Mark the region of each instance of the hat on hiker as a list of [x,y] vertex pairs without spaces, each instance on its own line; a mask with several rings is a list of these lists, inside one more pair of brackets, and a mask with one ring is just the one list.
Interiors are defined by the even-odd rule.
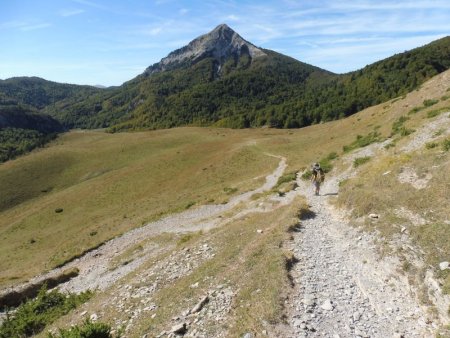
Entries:
[[317,170],[318,169],[320,168],[320,164],[319,163],[315,163],[313,166],[313,168]]

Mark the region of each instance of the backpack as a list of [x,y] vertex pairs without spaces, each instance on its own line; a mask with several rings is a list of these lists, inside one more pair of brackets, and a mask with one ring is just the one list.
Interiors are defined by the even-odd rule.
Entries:
[[315,172],[315,181],[320,182],[324,182],[325,176],[323,171],[322,168],[317,169],[319,170],[314,170]]

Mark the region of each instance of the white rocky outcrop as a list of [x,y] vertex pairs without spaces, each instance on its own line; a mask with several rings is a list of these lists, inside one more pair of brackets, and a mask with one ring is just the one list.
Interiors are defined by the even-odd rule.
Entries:
[[146,73],[151,74],[166,70],[187,61],[194,63],[205,57],[212,57],[219,61],[220,66],[227,58],[233,56],[239,57],[244,54],[248,54],[252,59],[267,55],[266,53],[249,42],[245,40],[238,34],[225,24],[221,24],[210,32],[195,39],[185,46],[172,52],[158,63],[147,68]]

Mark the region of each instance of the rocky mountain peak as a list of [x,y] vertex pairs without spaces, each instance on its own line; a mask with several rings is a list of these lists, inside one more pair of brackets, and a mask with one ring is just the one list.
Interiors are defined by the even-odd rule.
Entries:
[[193,64],[207,57],[212,57],[218,61],[220,66],[230,57],[239,57],[245,53],[252,59],[267,55],[263,51],[244,39],[226,24],[221,24],[208,33],[200,36],[192,41],[186,46],[172,52],[158,63],[148,67],[145,73],[150,74],[174,68],[186,62]]

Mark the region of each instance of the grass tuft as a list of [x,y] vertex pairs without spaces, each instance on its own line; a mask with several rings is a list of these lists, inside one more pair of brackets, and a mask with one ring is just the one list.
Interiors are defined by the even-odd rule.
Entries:
[[442,147],[444,151],[446,151],[450,150],[450,139],[445,139],[442,143]]
[[[111,327],[107,324],[98,322],[94,323],[87,319],[83,324],[74,326],[69,329],[59,329],[59,333],[55,334],[49,333],[47,337],[50,338],[113,338],[113,335],[111,333]],[[119,334],[117,337],[121,336]]]
[[440,101],[436,99],[426,99],[428,100],[424,100],[423,103],[424,107],[429,107],[438,103]]
[[369,156],[365,156],[367,157],[362,157],[354,159],[353,164],[355,168],[360,166],[368,162],[369,160],[370,162],[371,157]]
[[354,141],[349,145],[343,146],[343,149],[344,153],[350,152],[350,151],[355,149],[364,147],[371,144],[371,143],[378,142],[381,140],[381,135],[378,131],[374,131],[364,136],[360,135],[357,135],[356,140]]

